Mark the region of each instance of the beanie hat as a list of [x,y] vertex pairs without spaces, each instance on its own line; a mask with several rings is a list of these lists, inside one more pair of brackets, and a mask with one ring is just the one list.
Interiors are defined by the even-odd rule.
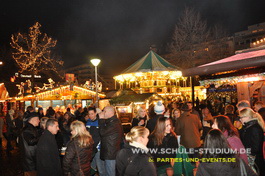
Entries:
[[158,101],[156,105],[154,106],[154,110],[156,114],[162,114],[165,110],[165,108],[161,101]]

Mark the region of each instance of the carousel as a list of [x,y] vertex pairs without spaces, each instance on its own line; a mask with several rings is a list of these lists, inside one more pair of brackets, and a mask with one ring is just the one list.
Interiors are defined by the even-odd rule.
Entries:
[[[191,88],[189,86],[189,81],[188,77],[183,77],[182,72],[180,68],[171,64],[156,53],[151,50],[145,56],[140,59],[123,71],[120,75],[114,76],[115,84],[115,88],[121,89],[125,89],[130,88],[134,91],[139,94],[148,93],[156,93],[161,96],[166,97],[173,99],[175,98],[188,99],[191,97],[191,91],[186,90]],[[203,99],[205,94],[202,87],[196,85],[195,90],[195,96]]]

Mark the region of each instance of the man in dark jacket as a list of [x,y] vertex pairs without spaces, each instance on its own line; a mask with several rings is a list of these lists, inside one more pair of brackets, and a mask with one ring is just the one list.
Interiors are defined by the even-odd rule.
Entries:
[[99,123],[98,125],[99,120],[99,116],[97,113],[96,108],[92,107],[89,107],[88,110],[88,114],[89,118],[86,123],[86,127],[87,129],[90,133],[92,137],[94,142],[93,149],[95,153],[95,155],[91,164],[91,166],[95,171],[97,168],[100,176],[102,175],[103,176],[105,175],[105,170],[104,161],[100,159],[100,149],[101,141],[99,129]]
[[56,135],[59,129],[58,125],[58,121],[54,119],[49,119],[46,123],[46,129],[40,139],[37,146],[37,172],[38,176],[61,176],[62,174],[61,166],[57,144],[55,139],[55,135]]
[[32,176],[36,175],[36,154],[37,144],[40,138],[37,127],[39,126],[39,118],[37,113],[33,112],[31,113],[29,113],[27,117],[27,121],[25,125],[19,138],[19,143],[21,152],[22,164],[24,172],[24,175]]
[[105,107],[103,112],[98,116],[100,117],[99,122],[99,126],[101,138],[101,142],[100,157],[103,160],[105,160],[105,165],[106,175],[109,176],[114,176],[115,174],[115,167],[116,161],[115,161],[117,153],[121,148],[122,141],[123,137],[123,131],[122,126],[119,120],[115,114],[115,110],[113,106],[109,106]]

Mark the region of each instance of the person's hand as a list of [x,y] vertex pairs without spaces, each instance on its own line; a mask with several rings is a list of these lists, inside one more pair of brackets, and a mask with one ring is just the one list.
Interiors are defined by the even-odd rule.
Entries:
[[139,126],[145,125],[143,124],[145,123],[143,119],[139,121],[141,122],[138,123],[138,127]]

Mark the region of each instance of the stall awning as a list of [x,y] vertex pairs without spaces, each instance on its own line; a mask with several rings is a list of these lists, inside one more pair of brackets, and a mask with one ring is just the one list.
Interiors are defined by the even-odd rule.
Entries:
[[263,50],[260,50],[248,52],[238,54],[213,62],[196,67],[184,70],[183,72],[183,76],[207,75],[216,73],[229,71],[233,70],[244,69],[242,68],[258,67],[265,66],[265,49],[261,49]]

